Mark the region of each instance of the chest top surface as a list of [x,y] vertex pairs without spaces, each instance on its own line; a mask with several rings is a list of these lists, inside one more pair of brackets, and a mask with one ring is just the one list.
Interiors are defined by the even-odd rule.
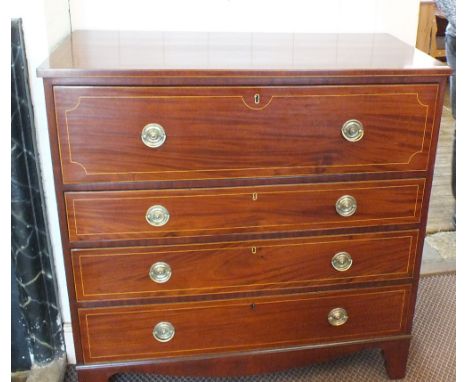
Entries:
[[246,76],[268,75],[333,74],[356,76],[392,74],[415,75],[442,75],[450,72],[447,66],[389,34],[308,34],[286,33],[157,32],[107,31],[75,31],[64,39],[50,56],[37,70],[40,77],[93,77],[126,76],[210,76],[231,75]]

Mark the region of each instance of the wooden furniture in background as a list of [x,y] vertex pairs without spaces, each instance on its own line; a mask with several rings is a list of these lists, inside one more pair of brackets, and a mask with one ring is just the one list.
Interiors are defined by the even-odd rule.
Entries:
[[438,9],[434,0],[422,0],[420,3],[420,8],[416,48],[420,49],[435,58],[445,58],[446,55],[445,50],[445,29],[447,25],[447,21],[444,15]]
[[449,68],[389,35],[340,35],[111,32],[73,32],[38,70],[44,81],[62,237],[80,382],[103,382],[117,372],[148,372],[179,375],[228,375],[262,373],[322,361],[367,348],[381,348],[390,378],[404,377],[409,347],[443,97]]

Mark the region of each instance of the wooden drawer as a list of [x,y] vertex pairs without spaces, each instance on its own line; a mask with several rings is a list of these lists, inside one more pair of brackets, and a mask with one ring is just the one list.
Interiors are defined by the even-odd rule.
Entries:
[[[397,232],[314,237],[308,238],[202,245],[92,249],[72,250],[72,257],[77,301],[113,300],[149,297],[173,296],[237,292],[262,289],[289,288],[339,283],[348,284],[358,282],[384,280],[411,277],[414,269],[415,252],[418,244],[418,230]],[[335,263],[332,267],[332,260],[339,252]],[[152,274],[154,281],[149,277],[152,269],[156,273]],[[340,255],[345,261],[339,262]]]
[[[399,286],[392,288],[379,288],[289,295],[281,297],[256,298],[205,302],[166,304],[138,306],[79,309],[79,317],[85,362],[98,362],[168,357],[180,355],[223,352],[274,347],[284,347],[397,334],[403,332],[406,326],[406,314],[410,293],[410,286]],[[153,336],[153,330],[159,322],[169,322],[175,329],[175,336],[167,342],[159,342]],[[328,320],[329,311],[336,308],[344,308],[349,319],[342,326],[331,326]]]
[[[328,173],[375,172],[390,172],[428,169],[428,154],[434,127],[435,104],[438,88],[435,84],[406,85],[384,85],[289,87],[200,87],[196,88],[146,87],[83,87],[55,86],[54,93],[60,155],[64,183],[159,180],[192,180],[302,175]],[[164,127],[166,139],[162,146],[155,148],[146,147],[141,138],[142,129],[153,122]],[[358,119],[364,125],[364,136],[359,142],[348,142],[342,135],[342,127],[345,121]]]
[[[70,241],[122,240],[173,237],[186,237],[253,232],[266,232],[302,230],[407,223],[419,223],[425,179],[401,180],[337,183],[285,186],[271,186],[177,190],[87,192],[69,192],[65,194]],[[346,195],[354,197],[357,204],[357,210],[352,216],[344,217],[338,214],[336,208],[337,200]],[[161,226],[153,226],[147,222],[147,212],[155,206],[166,209],[167,222]],[[161,219],[161,225],[166,220],[160,213],[155,216]]]

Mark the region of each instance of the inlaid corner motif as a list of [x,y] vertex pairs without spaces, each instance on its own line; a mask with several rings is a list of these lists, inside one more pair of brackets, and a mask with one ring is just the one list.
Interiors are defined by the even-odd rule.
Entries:
[[[363,172],[391,172],[407,170],[407,168],[397,168],[410,165],[416,155],[430,151],[427,142],[431,142],[435,119],[435,109],[432,105],[423,103],[418,92],[390,92],[367,92],[324,94],[269,94],[264,96],[259,93],[248,95],[227,94],[171,95],[78,95],[76,101],[71,107],[59,109],[56,115],[59,141],[59,151],[63,178],[65,183],[74,182],[84,177],[91,177],[96,180],[111,180],[115,182],[134,180],[193,180],[216,179],[228,177],[246,178],[273,174],[296,175],[311,175],[328,171],[332,173],[339,169],[346,172],[358,171]],[[424,125],[421,125],[421,134],[417,141],[421,144],[416,151],[409,153],[407,160],[392,162],[387,160],[393,157],[382,153],[378,162],[357,160],[355,164],[351,155],[348,162],[336,163],[336,158],[330,162],[306,164],[317,159],[303,159],[304,165],[293,163],[282,167],[275,157],[267,160],[272,163],[265,166],[252,165],[245,167],[237,167],[234,161],[232,167],[221,168],[211,167],[206,163],[216,163],[215,159],[210,157],[203,158],[203,162],[198,163],[199,168],[187,168],[174,162],[170,162],[173,169],[156,169],[148,171],[131,170],[117,171],[91,171],[81,159],[77,159],[77,152],[73,146],[73,135],[70,124],[70,116],[79,111],[85,100],[89,101],[106,99],[151,100],[159,100],[163,102],[167,100],[205,100],[216,110],[216,100],[231,100],[235,102],[240,101],[247,111],[264,113],[271,109],[270,114],[276,111],[275,105],[277,100],[330,98],[371,97],[396,97],[413,97],[415,103],[421,110],[421,119],[424,118]],[[135,155],[141,155],[140,138],[135,136]],[[383,138],[374,138],[373,144],[378,146],[383,144]],[[119,148],[106,146],[103,142],[102,152]],[[112,144],[113,132],[110,130],[107,144]],[[70,165],[78,166],[83,175],[79,175]],[[278,137],[278,145],[281,145],[281,134],[288,130],[282,129]],[[415,168],[416,171],[426,171],[428,164],[426,159],[425,168]],[[289,112],[283,105],[277,104],[285,112]],[[203,151],[203,143],[196,141],[199,146]],[[170,132],[165,132],[168,136],[168,141],[171,141]],[[234,109],[236,113],[242,113],[242,109]],[[245,142],[238,142],[240,146],[249,143]],[[365,86],[353,87],[360,90]],[[365,148],[365,138],[361,147]],[[348,146],[349,150],[354,150],[353,146]],[[265,122],[272,120],[270,115]],[[432,107],[434,114],[429,115]],[[399,125],[399,121],[394,120],[395,124]],[[337,140],[337,146],[342,143]],[[415,137],[416,129],[412,133]],[[335,139],[341,139],[338,135]],[[205,173],[205,177],[199,176]],[[439,85],[430,85],[434,87]]]

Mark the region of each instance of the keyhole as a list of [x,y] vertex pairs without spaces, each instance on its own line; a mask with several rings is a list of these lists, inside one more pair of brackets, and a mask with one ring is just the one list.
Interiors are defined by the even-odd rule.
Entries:
[[259,95],[258,93],[254,95],[254,102],[255,104],[259,104],[260,102],[260,93]]

